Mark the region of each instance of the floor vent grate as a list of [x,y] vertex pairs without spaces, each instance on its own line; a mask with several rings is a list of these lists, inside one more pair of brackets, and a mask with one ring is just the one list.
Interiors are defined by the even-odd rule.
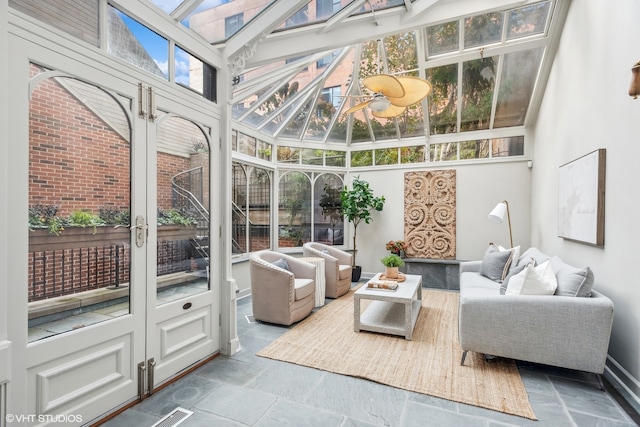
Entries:
[[156,423],[150,427],[172,427],[176,426],[180,424],[189,417],[193,414],[193,412],[182,408],[178,407],[170,413]]
[[245,317],[248,323],[257,323],[253,315],[245,315]]

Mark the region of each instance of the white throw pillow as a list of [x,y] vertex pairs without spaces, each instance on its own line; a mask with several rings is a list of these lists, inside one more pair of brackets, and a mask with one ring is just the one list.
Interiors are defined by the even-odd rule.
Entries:
[[530,263],[523,271],[511,277],[507,285],[505,295],[553,295],[557,287],[557,279],[549,261],[547,261],[535,267]]

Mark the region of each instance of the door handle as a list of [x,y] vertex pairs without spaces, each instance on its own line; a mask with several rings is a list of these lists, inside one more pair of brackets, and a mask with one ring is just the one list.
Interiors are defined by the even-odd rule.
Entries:
[[144,245],[146,238],[148,227],[149,226],[145,223],[145,219],[143,215],[137,215],[135,221],[135,225],[130,226],[130,230],[135,230],[136,246],[140,248]]
[[[130,230],[135,230],[136,240],[136,246],[141,248],[144,244],[148,231],[148,226],[145,222],[144,216],[139,214],[136,218],[136,224],[129,227]],[[114,228],[126,227],[126,225],[116,225]]]

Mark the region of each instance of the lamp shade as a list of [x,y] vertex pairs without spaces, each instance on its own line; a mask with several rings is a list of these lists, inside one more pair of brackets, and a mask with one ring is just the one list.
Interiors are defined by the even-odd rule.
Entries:
[[498,223],[502,223],[503,220],[506,212],[507,211],[507,207],[505,202],[501,202],[496,205],[494,209],[489,213],[488,218],[491,222]]

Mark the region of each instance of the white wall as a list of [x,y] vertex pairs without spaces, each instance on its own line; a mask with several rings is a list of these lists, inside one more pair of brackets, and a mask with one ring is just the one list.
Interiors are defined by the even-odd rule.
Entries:
[[[492,242],[509,247],[509,233],[506,221],[501,225],[489,222],[487,216],[499,201],[508,200],[511,213],[514,245],[521,245],[524,249],[529,246],[530,179],[531,171],[527,166],[526,160],[493,163],[457,165],[453,167],[434,165],[431,169],[456,169],[456,260],[481,259],[488,244]],[[351,174],[368,181],[376,196],[384,195],[386,200],[383,211],[372,214],[373,220],[370,224],[361,223],[358,227],[357,246],[358,250],[357,263],[363,267],[363,274],[373,274],[382,271],[381,258],[389,253],[385,248],[386,241],[404,239],[404,174],[408,171],[423,171],[429,169],[424,166],[407,169],[371,171]]]
[[[11,366],[10,359],[10,343],[6,340],[8,335],[7,306],[7,264],[8,243],[7,234],[8,224],[7,220],[8,202],[7,197],[1,197],[0,202],[0,385],[10,379]],[[8,131],[8,97],[3,96],[0,105],[0,194],[7,195],[8,183]],[[8,58],[7,45],[7,32],[8,24],[7,20],[8,6],[7,2],[1,2],[0,7],[0,58]],[[8,74],[7,61],[0,61],[0,93],[6,94],[8,90]],[[1,410],[0,415],[4,415]]]
[[[534,166],[532,170],[532,186],[531,243],[545,252],[558,255],[571,264],[591,267],[595,276],[595,287],[613,300],[615,307],[613,331],[609,351],[609,365],[637,398],[640,394],[640,277],[636,273],[638,243],[640,239],[639,213],[640,207],[640,99],[634,100],[627,94],[631,78],[630,68],[640,57],[640,24],[640,3],[636,0],[618,0],[614,3],[601,1],[574,0],[571,5],[538,119],[532,133],[534,144]],[[606,148],[605,247],[598,248],[557,238],[557,174],[559,166],[599,148]]]

